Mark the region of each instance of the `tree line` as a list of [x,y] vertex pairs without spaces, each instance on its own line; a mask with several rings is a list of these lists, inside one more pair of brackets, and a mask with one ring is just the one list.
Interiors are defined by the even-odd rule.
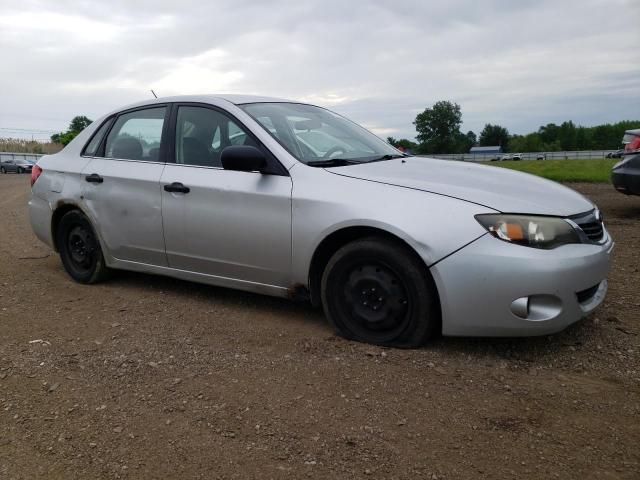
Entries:
[[52,143],[61,144],[65,146],[73,140],[81,131],[92,123],[92,120],[85,116],[75,116],[71,121],[66,131],[54,134],[50,138]]
[[420,154],[437,154],[468,153],[472,146],[501,146],[504,152],[529,152],[591,150],[610,150],[620,148],[622,136],[627,129],[640,128],[640,120],[632,121],[622,121],[612,124],[604,124],[591,127],[576,125],[570,119],[559,125],[551,123],[539,127],[537,131],[524,135],[510,134],[507,128],[500,125],[487,123],[478,136],[472,131],[463,133],[460,128],[462,124],[462,113],[459,104],[449,101],[439,101],[417,115],[413,123],[416,129],[416,141],[388,137],[387,141],[394,146]]

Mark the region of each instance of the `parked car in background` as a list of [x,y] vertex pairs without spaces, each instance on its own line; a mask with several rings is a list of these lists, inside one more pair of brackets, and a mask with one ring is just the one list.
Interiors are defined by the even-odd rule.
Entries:
[[354,123],[326,109],[307,104],[260,97],[226,95],[159,98],[119,109],[93,122],[58,154],[42,157],[34,169],[29,207],[32,227],[38,238],[60,253],[62,264],[73,280],[90,285],[106,278],[111,269],[134,270],[282,297],[306,299],[321,307],[337,333],[349,339],[388,346],[417,347],[434,335],[497,336],[545,335],[561,330],[593,311],[604,300],[613,242],[594,203],[563,185],[508,169],[405,155]]
[[622,158],[624,154],[625,151],[624,148],[622,149],[620,149],[615,152],[609,152],[606,156],[606,158]]
[[503,155],[500,159],[501,161],[505,161],[513,159],[512,158],[510,154],[507,154]]
[[520,153],[516,153],[512,155],[512,160],[517,161],[522,160],[522,154]]
[[538,153],[536,157],[536,160],[546,160],[546,153]]
[[640,129],[626,131],[623,137],[623,143],[625,147],[623,150],[623,160],[614,165],[612,172],[612,182],[615,188],[620,192],[629,195],[640,195]]
[[0,161],[0,173],[5,174],[10,172],[17,173],[29,173],[32,171],[33,163],[27,160],[19,159],[9,159]]

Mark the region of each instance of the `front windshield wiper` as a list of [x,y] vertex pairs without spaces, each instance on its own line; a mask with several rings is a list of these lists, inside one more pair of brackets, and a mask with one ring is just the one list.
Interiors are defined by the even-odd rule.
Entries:
[[372,162],[388,160],[390,160],[398,158],[405,158],[410,156],[411,155],[403,154],[386,154],[366,161],[368,162],[366,163]]
[[306,165],[317,167],[330,167],[350,165],[374,162],[394,159],[399,158],[405,158],[411,156],[406,154],[386,154],[378,157],[351,159],[335,158],[313,161],[308,161]]
[[347,159],[335,158],[330,159],[311,161],[306,162],[307,166],[320,167],[330,167],[343,166],[357,164],[362,162]]

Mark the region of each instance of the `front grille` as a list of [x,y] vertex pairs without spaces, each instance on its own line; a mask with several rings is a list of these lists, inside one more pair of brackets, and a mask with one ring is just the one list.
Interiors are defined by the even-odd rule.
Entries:
[[596,242],[602,240],[604,233],[602,220],[598,211],[594,210],[586,214],[582,214],[571,218],[581,229],[590,240]]
[[579,226],[584,232],[590,240],[595,241],[600,241],[603,237],[603,231],[602,222],[590,222],[588,223],[578,224]]
[[594,286],[579,292],[575,292],[579,303],[584,303],[590,300],[595,295],[599,288],[600,284],[598,284],[594,285]]

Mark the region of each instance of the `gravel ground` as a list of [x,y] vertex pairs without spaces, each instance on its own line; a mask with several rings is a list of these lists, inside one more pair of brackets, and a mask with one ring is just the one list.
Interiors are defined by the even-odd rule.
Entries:
[[424,478],[433,479],[522,478],[639,479],[640,467],[640,199],[621,196],[607,184],[571,185],[597,202],[617,243],[608,299],[593,315],[562,333],[549,337],[526,339],[438,339],[419,351],[383,349],[336,338],[318,310],[288,301],[146,275],[122,273],[107,283],[94,286],[75,285],[65,274],[58,257],[35,239],[27,221],[28,176],[0,175],[0,479],[175,478],[294,478]]

